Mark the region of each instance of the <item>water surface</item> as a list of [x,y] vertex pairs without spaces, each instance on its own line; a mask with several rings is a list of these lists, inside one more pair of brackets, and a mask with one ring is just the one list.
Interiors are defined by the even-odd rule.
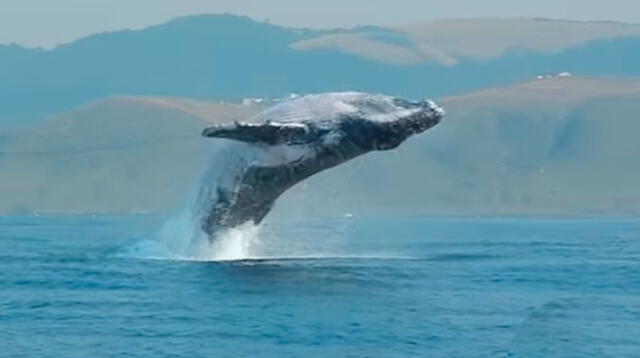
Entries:
[[0,217],[0,346],[7,357],[485,357],[639,357],[640,344],[640,220],[554,220],[389,218],[347,218],[267,223],[249,243],[253,259],[234,261],[193,261],[148,254],[147,249],[164,217],[136,216]]

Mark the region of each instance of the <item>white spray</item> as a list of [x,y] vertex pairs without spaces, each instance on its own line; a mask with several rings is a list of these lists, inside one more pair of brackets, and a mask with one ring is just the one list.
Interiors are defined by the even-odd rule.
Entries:
[[221,145],[211,144],[209,149],[210,153],[209,167],[204,172],[200,180],[200,185],[188,196],[184,207],[165,221],[152,239],[139,242],[125,251],[126,256],[131,256],[154,259],[209,261],[218,261],[252,259],[260,257],[258,227],[250,222],[221,232],[214,240],[210,240],[207,234],[202,230],[201,219],[210,204],[216,201],[218,188],[232,189],[236,181],[243,173],[250,164],[265,157],[261,149],[244,143],[226,142]]

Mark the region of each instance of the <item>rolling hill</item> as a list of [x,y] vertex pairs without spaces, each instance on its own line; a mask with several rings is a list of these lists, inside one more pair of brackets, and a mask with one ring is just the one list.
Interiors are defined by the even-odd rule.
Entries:
[[[640,194],[636,188],[640,175],[640,144],[635,136],[640,128],[640,82],[632,80],[593,78],[564,77],[544,79],[441,98],[440,102],[448,111],[448,119],[427,134],[411,139],[397,150],[370,154],[311,178],[284,195],[277,205],[274,216],[325,215],[427,214],[440,215],[587,215],[591,214],[640,215]],[[122,96],[94,102],[56,116],[21,134],[0,140],[0,212],[46,212],[65,213],[98,212],[171,211],[180,206],[197,184],[200,173],[223,142],[199,137],[202,127],[213,121],[228,121],[249,116],[259,110],[259,106],[164,97],[140,97]]]

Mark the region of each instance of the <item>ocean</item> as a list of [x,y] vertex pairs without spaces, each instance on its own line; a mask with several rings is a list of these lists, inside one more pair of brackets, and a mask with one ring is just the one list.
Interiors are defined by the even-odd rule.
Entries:
[[168,219],[160,215],[86,216],[0,216],[0,357],[310,357],[640,357],[640,220],[610,218],[556,219],[381,217],[347,217],[301,220],[268,221],[261,227],[237,232],[222,245],[200,255],[180,249],[181,230],[163,230]]

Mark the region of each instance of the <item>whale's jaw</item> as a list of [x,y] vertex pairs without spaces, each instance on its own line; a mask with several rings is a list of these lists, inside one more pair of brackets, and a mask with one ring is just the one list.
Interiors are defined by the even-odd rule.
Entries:
[[397,119],[379,122],[376,125],[380,127],[376,137],[375,150],[382,151],[394,149],[396,148],[407,139],[412,136],[422,133],[440,123],[445,115],[444,109],[431,100],[427,100],[417,103],[408,102],[412,107],[408,114],[404,115],[399,115]]
[[[268,213],[279,196],[294,185],[315,174],[338,165],[368,152],[394,149],[411,136],[421,133],[438,124],[445,116],[444,110],[431,101],[413,102],[387,96],[371,95],[350,92],[342,94],[311,95],[288,103],[277,105],[277,110],[270,110],[248,122],[224,124],[207,128],[202,132],[205,137],[230,139],[239,142],[258,155],[242,161],[242,165],[232,171],[224,171],[223,185],[217,182],[202,182],[207,187],[200,191],[213,196],[200,201],[204,206],[199,208],[202,228],[212,240],[222,231],[250,222],[258,225]],[[275,112],[284,119],[280,121],[272,117]]]

